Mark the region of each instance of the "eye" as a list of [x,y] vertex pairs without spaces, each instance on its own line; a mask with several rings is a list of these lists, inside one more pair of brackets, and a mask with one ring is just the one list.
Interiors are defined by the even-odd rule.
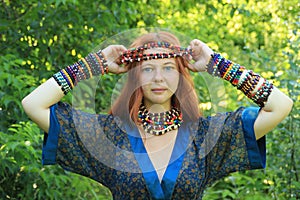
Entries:
[[143,67],[142,68],[142,72],[152,72],[153,70],[153,68],[149,66],[145,66]]
[[167,71],[175,70],[176,69],[175,66],[171,66],[167,65],[169,66],[164,66],[164,70]]

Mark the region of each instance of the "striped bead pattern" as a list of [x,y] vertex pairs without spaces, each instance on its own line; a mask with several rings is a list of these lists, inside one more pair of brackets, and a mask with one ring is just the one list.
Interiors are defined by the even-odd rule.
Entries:
[[79,82],[86,79],[91,78],[94,76],[103,75],[108,72],[108,67],[107,62],[101,50],[95,53],[90,53],[87,57],[83,58],[82,58],[77,62],[72,65],[70,65],[53,75],[54,80],[55,80],[60,87],[64,94],[66,94],[74,88],[77,84]]
[[242,91],[246,96],[252,100],[261,107],[264,107],[266,102],[274,87],[272,83],[263,78],[258,74],[250,70],[248,70],[244,67],[231,61],[226,59],[219,54],[217,52],[210,56],[212,57],[207,65],[207,72],[212,75],[222,78],[230,82],[234,86],[238,89]]

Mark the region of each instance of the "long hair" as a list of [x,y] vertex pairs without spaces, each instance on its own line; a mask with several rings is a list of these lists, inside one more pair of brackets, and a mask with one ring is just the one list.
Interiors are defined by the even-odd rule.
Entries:
[[[127,65],[128,69],[128,75],[127,80],[119,96],[116,100],[111,108],[110,113],[128,122],[138,123],[138,113],[140,105],[143,99],[143,92],[139,83],[138,79],[140,72],[140,67],[142,62],[132,62]],[[198,119],[200,115],[198,105],[198,99],[195,91],[194,84],[190,75],[187,68],[188,61],[182,57],[176,57],[175,59],[178,69],[180,76],[178,87],[171,99],[172,106],[175,106],[181,110],[184,121],[194,121]],[[150,33],[143,35],[135,40],[130,47],[132,48],[141,46],[146,43],[155,42],[166,42],[171,44],[180,46],[179,40],[172,34],[168,32],[161,31],[156,33]]]

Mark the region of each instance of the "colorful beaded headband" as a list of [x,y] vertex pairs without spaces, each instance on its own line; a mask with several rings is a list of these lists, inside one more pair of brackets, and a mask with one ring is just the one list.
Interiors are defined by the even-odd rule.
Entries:
[[[192,49],[190,49],[170,44],[166,42],[150,42],[152,43],[147,43],[142,46],[136,48],[132,48],[124,52],[123,52],[121,60],[122,63],[140,62],[141,61],[156,59],[170,58],[181,57],[189,55],[192,55]],[[172,52],[166,53],[158,53],[144,54],[143,51],[152,48],[164,48],[172,50]]]

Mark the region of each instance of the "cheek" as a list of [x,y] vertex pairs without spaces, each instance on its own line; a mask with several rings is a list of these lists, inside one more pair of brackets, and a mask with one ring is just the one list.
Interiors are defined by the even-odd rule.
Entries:
[[171,90],[174,94],[175,93],[178,87],[178,82],[174,82],[173,80],[173,83],[169,86],[170,92]]
[[141,84],[141,87],[144,94],[148,92],[150,89],[150,85],[148,84],[143,83],[145,84]]
[[139,77],[139,84],[140,86],[144,86],[150,84],[151,82],[151,77],[148,75],[149,76],[141,75]]
[[179,82],[179,78],[180,80],[179,74],[177,74],[173,76],[168,79],[168,85],[171,90],[175,92],[177,89]]

